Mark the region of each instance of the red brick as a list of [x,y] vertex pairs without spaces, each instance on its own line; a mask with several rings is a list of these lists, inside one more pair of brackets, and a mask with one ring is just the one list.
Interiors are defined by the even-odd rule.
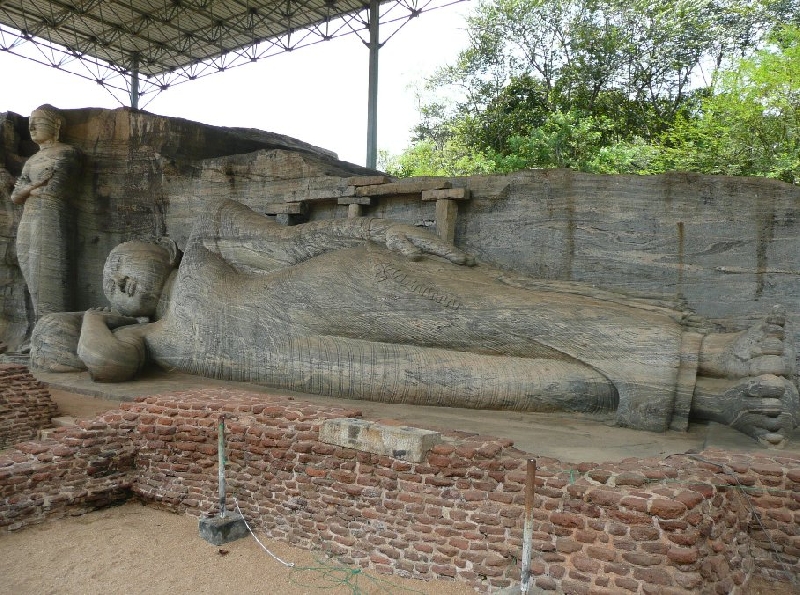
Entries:
[[697,526],[701,524],[704,519],[704,515],[697,511],[692,511],[683,518],[693,526]]
[[595,489],[587,492],[584,498],[587,501],[603,506],[615,506],[619,504],[622,498],[621,494],[617,492],[608,490]]
[[635,512],[636,511],[613,510],[610,515],[613,518],[618,520],[627,525],[650,525],[652,521],[652,516],[648,514]]
[[672,547],[667,553],[668,559],[676,564],[683,565],[692,564],[698,560],[698,551],[694,548],[678,548]]
[[686,589],[693,590],[701,588],[704,582],[701,574],[697,572],[676,572],[674,575],[674,579],[677,585]]
[[629,496],[621,498],[620,505],[639,512],[647,512],[649,500],[637,497]]
[[555,591],[558,587],[558,583],[553,578],[545,576],[540,576],[534,582],[535,586],[543,590],[548,591]]
[[430,571],[441,577],[456,578],[456,570],[454,566],[448,565],[441,565],[435,564],[430,566]]
[[563,553],[572,553],[583,549],[583,545],[570,538],[557,538],[555,545],[556,551]]
[[625,472],[620,474],[615,477],[615,486],[631,486],[640,487],[648,483],[647,478],[638,473]]
[[[590,591],[590,585],[568,580],[564,580],[561,585],[562,591],[565,595],[587,595]],[[580,578],[578,579],[588,583],[589,582],[589,578],[579,574],[575,575],[575,571],[570,571],[570,578]]]
[[16,449],[27,454],[35,455],[43,453],[48,451],[49,447],[44,445],[40,443],[32,442],[23,442],[15,445]]
[[571,560],[574,567],[580,572],[596,574],[600,570],[601,566],[600,562],[592,558],[580,555],[575,555]]
[[582,543],[588,544],[598,542],[598,541],[602,542],[604,538],[607,540],[607,536],[605,534],[592,530],[577,530],[574,535],[576,540]]
[[465,551],[469,549],[470,542],[465,539],[456,537],[452,537],[447,541],[450,545],[460,550]]
[[624,536],[628,534],[628,528],[626,525],[619,523],[611,523],[608,528],[608,533],[614,536]]
[[450,457],[442,455],[432,453],[428,455],[427,461],[430,466],[435,467],[442,468],[446,468],[450,466],[451,462]]
[[564,576],[567,570],[563,566],[559,565],[551,565],[549,569],[549,573],[552,577],[561,580]]
[[638,591],[639,587],[639,581],[634,580],[630,578],[624,577],[615,577],[614,582],[615,585],[622,588],[634,593]]
[[576,514],[561,512],[556,512],[550,515],[550,520],[553,524],[564,527],[573,528],[584,528],[585,524],[584,518]]
[[631,564],[638,566],[654,566],[660,564],[663,560],[663,556],[654,555],[638,552],[624,552],[621,557]]
[[610,548],[604,548],[596,546],[591,546],[586,548],[586,552],[589,557],[601,560],[608,562],[613,562],[616,558],[616,553],[614,549]]
[[684,514],[687,510],[686,505],[676,500],[670,499],[655,499],[650,501],[650,513],[655,516],[668,519],[672,519],[677,518]]
[[752,465],[751,465],[750,469],[754,472],[759,475],[765,476],[782,477],[784,474],[784,468],[779,465],[764,463],[757,463]]
[[633,573],[634,578],[638,579],[647,583],[665,586],[670,586],[674,584],[671,574],[666,570],[659,568],[634,568]]
[[660,535],[660,531],[651,525],[649,526],[635,526],[630,528],[630,537],[637,541],[649,541],[658,539]]
[[660,541],[651,542],[643,543],[640,546],[641,550],[647,553],[651,554],[662,555],[666,555],[670,548],[669,544]]
[[603,484],[607,483],[608,479],[614,474],[606,470],[598,469],[590,471],[587,474],[588,477],[597,482]]

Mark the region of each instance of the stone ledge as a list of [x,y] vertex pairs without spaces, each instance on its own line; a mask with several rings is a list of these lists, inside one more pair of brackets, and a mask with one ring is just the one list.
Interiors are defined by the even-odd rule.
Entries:
[[425,190],[421,192],[421,201],[450,200],[469,200],[471,197],[471,191],[466,188],[448,188],[446,189],[441,189]]
[[325,443],[345,447],[412,462],[420,462],[424,460],[428,451],[434,446],[442,441],[440,433],[406,426],[390,426],[355,418],[341,418],[324,421],[320,429],[319,440]]

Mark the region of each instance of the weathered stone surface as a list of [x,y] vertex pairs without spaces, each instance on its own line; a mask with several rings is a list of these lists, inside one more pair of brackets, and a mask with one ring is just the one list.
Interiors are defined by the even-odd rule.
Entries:
[[421,200],[426,201],[440,200],[444,199],[451,200],[467,200],[471,198],[471,194],[469,189],[461,187],[462,188],[453,188],[429,190],[422,191],[421,196]]
[[429,190],[450,188],[451,182],[435,178],[409,178],[394,182],[390,182],[377,185],[361,186],[356,189],[356,196],[379,196],[413,194],[420,194],[424,191]]
[[[281,226],[238,203],[225,200],[198,218],[177,271],[167,248],[144,242],[127,242],[112,250],[104,269],[104,291],[116,312],[91,310],[84,313],[76,352],[95,380],[115,382],[131,379],[149,358],[162,367],[228,380],[245,380],[291,390],[348,398],[412,404],[534,411],[564,410],[612,416],[619,425],[662,432],[688,414],[729,424],[769,445],[779,445],[793,428],[800,406],[793,381],[794,353],[785,340],[785,314],[776,311],[745,334],[709,334],[704,341],[685,341],[685,336],[698,334],[683,324],[681,311],[573,285],[568,289],[520,278],[508,282],[504,272],[487,267],[470,267],[470,258],[451,244],[417,228],[382,219],[355,218],[317,221],[291,228]],[[73,320],[74,313],[45,317],[34,331],[32,345],[46,347],[52,363],[36,347],[30,360],[50,371],[62,365],[54,344],[68,345],[59,332],[51,338],[49,329],[69,329],[59,318]],[[693,393],[690,407],[676,407],[676,397]],[[157,321],[138,324],[135,319],[119,320],[123,317],[152,317]],[[700,352],[686,358],[681,352],[688,346]],[[692,374],[681,373],[684,366],[692,366]]]
[[[151,352],[167,366],[180,359],[182,369],[237,379],[251,379],[325,394],[341,384],[334,378],[350,359],[386,374],[400,368],[404,388],[418,381],[405,358],[410,345],[433,376],[415,385],[413,399],[448,403],[462,379],[457,369],[482,370],[455,359],[499,354],[522,376],[535,379],[540,371],[519,372],[533,361],[577,362],[606,378],[588,390],[611,386],[620,401],[615,413],[620,423],[656,429],[701,408],[707,417],[723,414],[711,399],[722,395],[727,413],[757,399],[783,401],[766,434],[783,432],[796,398],[791,386],[797,315],[794,297],[800,292],[798,189],[775,181],[680,175],[645,177],[588,175],[565,171],[529,171],[507,176],[389,181],[378,177],[362,187],[352,177],[377,173],[336,161],[325,152],[258,132],[222,130],[130,111],[82,110],[68,113],[67,140],[86,151],[92,177],[79,216],[80,308],[101,305],[99,271],[103,259],[117,240],[170,238],[187,254],[185,283],[175,287],[193,307],[172,316],[174,328],[188,329],[201,311],[218,320],[179,349],[177,343]],[[188,240],[198,214],[209,215],[229,199],[263,213],[269,204],[293,204],[300,195],[309,197],[308,224],[277,240],[283,247],[266,246],[259,222],[201,232],[203,248],[217,253],[231,268],[223,274],[226,309],[213,309],[215,278]],[[420,200],[422,192],[456,185],[473,197],[460,205],[452,232],[456,243],[488,266],[472,271],[427,258],[416,264],[399,257],[426,252],[447,256],[448,250],[414,229],[435,225],[435,205]],[[282,278],[274,304],[233,289],[265,266],[251,255],[269,254],[268,274],[291,265],[293,273]],[[728,338],[687,340],[688,335],[743,328],[781,301],[790,308],[777,324],[767,319],[753,326],[755,339],[733,344]],[[336,193],[357,186],[354,194],[375,197],[361,210],[368,219],[348,218],[348,205],[338,203]],[[374,379],[363,384],[349,367],[343,394],[356,389],[369,398],[385,390]],[[504,393],[472,386],[479,403],[509,406]],[[266,336],[282,355],[276,360],[239,345],[263,345]],[[736,371],[719,373],[731,360],[729,346],[743,362]],[[383,235],[395,221],[415,226],[391,237]],[[586,401],[608,412],[615,398],[590,398]],[[291,340],[277,345],[275,337],[313,337],[312,346]],[[237,326],[236,318],[272,320],[270,324]],[[387,345],[400,345],[400,356],[383,361]],[[366,341],[367,346],[339,351],[350,340]],[[736,422],[751,428],[760,423],[747,415]],[[286,318],[276,321],[262,315],[271,308]],[[403,242],[408,234],[422,243],[415,249]],[[523,295],[526,306],[517,310],[513,296]],[[492,302],[476,309],[478,295]],[[324,350],[319,337],[335,337]],[[332,368],[320,371],[317,355]],[[585,394],[573,387],[560,395]],[[718,376],[743,379],[735,385]],[[431,361],[427,349],[441,349]],[[458,402],[473,398],[462,390]],[[268,276],[261,275],[261,296]]]
[[326,419],[320,428],[319,438],[321,442],[350,448],[412,462],[419,462],[424,460],[429,450],[441,441],[441,433],[405,426],[392,426],[355,418]]
[[15,205],[24,205],[16,234],[16,253],[20,269],[26,282],[35,320],[48,313],[73,310],[74,248],[76,198],[81,178],[82,159],[80,151],[68,144],[60,142],[60,131],[66,122],[58,110],[47,104],[35,109],[29,119],[29,132],[33,141],[39,146],[39,151],[26,161],[9,198]]
[[214,545],[220,545],[232,542],[248,536],[249,532],[245,521],[242,515],[237,513],[227,513],[224,517],[218,516],[208,517],[204,517],[199,520],[199,534],[201,538]]
[[456,201],[448,199],[440,199],[436,201],[436,225],[437,233],[441,239],[450,242],[454,242],[455,234],[455,229],[457,224],[458,208]]
[[[695,311],[712,322],[741,327],[776,303],[784,303],[794,319],[791,297],[800,294],[800,219],[796,215],[800,189],[772,180],[679,174],[656,176],[597,176],[562,169],[453,180],[453,185],[468,186],[473,199],[461,205],[454,241],[481,261],[531,277],[563,281],[579,281],[628,294],[683,300]],[[330,179],[332,189],[356,184],[359,179],[376,186],[386,186],[390,179],[332,159],[331,154],[286,137],[252,130],[224,129],[127,110],[64,110],[67,120],[63,140],[85,152],[89,174],[81,196],[77,307],[84,308],[104,303],[98,280],[104,257],[120,240],[169,236],[183,247],[194,216],[207,201],[231,198],[254,208],[277,201],[273,196],[302,188],[301,178]],[[27,136],[27,118],[6,113],[2,121],[6,168],[12,176],[19,176],[22,164],[36,149]],[[364,214],[433,227],[435,205],[399,197],[375,202]],[[4,296],[5,321],[19,311],[14,293],[20,281],[10,281]],[[347,214],[326,202],[312,208],[311,220]],[[7,257],[14,263],[13,246]]]
[[368,175],[364,176],[351,177],[347,181],[347,183],[354,186],[362,186],[382,184],[392,181],[392,179],[387,176],[379,175]]
[[0,196],[7,208],[0,210],[0,290],[2,298],[0,305],[0,338],[13,349],[26,336],[33,321],[33,313],[30,309],[27,297],[26,285],[17,261],[16,250],[16,230],[24,207],[11,203],[10,196],[16,179],[21,173],[25,161],[38,150],[36,145],[30,138],[27,128],[27,119],[13,113],[0,113]]
[[[237,198],[257,209],[262,205],[300,198],[314,198],[316,193],[346,195],[349,177],[374,171],[338,161],[333,153],[286,136],[247,129],[226,129],[121,108],[117,110],[89,109],[61,111],[67,122],[60,132],[61,142],[84,153],[85,169],[71,206],[76,232],[69,251],[77,258],[73,276],[74,306],[79,310],[104,304],[99,274],[109,250],[122,241],[135,238],[157,239],[167,235],[182,244],[188,235],[190,222],[203,207],[206,199]],[[0,301],[0,335],[13,349],[26,339],[34,318],[26,303],[25,290],[14,247],[17,226],[23,209],[10,206],[0,214]],[[28,134],[28,118],[5,112],[0,117],[0,188],[10,186],[22,173],[22,165],[38,150]],[[8,197],[10,189],[0,190],[0,197]],[[330,188],[323,180],[331,180]]]

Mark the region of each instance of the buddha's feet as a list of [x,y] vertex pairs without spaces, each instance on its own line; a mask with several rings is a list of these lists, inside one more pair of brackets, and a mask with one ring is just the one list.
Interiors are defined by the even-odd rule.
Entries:
[[757,377],[744,379],[736,382],[714,379],[698,378],[693,401],[693,417],[711,420],[730,426],[752,437],[765,446],[772,448],[781,448],[800,420],[800,400],[797,389],[791,380],[784,377],[770,374],[764,374]]
[[768,316],[745,331],[737,333],[710,334],[703,340],[698,373],[706,377],[721,378],[752,378],[767,374],[779,376],[791,377],[795,367],[795,353],[787,328],[786,313],[781,307],[776,306]]
[[747,381],[731,389],[731,401],[739,403],[739,413],[731,412],[732,418],[728,425],[754,438],[767,447],[779,448],[784,445],[788,436],[796,426],[796,416],[800,407],[797,389],[791,381],[783,377],[767,374],[747,380]]

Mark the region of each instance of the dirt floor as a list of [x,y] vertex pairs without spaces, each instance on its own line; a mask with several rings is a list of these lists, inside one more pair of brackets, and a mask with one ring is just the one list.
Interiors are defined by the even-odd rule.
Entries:
[[321,553],[302,550],[266,538],[255,528],[256,534],[268,550],[285,562],[295,564],[289,568],[273,558],[251,537],[215,547],[198,536],[198,519],[132,503],[77,517],[44,523],[15,533],[0,533],[0,592],[12,595],[116,595],[247,594],[274,595],[329,594],[334,595],[397,594],[463,595],[476,592],[463,584],[450,581],[416,581],[343,566]]

